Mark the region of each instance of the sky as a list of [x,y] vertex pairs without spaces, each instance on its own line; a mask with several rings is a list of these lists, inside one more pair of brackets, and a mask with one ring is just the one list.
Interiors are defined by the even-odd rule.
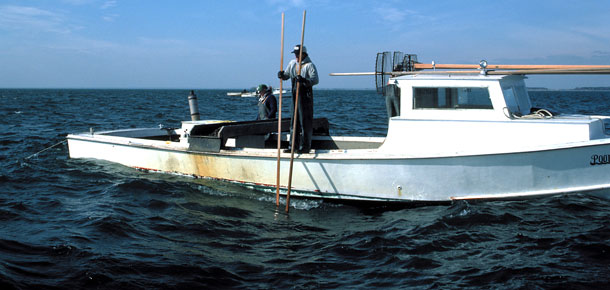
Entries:
[[[384,51],[399,51],[418,55],[419,62],[478,64],[483,58],[491,64],[610,64],[610,1],[574,0],[451,1],[301,0],[217,1],[109,0],[0,0],[0,88],[151,88],[216,89],[251,88],[263,82],[278,87],[277,71],[281,69],[281,13],[285,14],[283,67],[294,57],[290,52],[293,46],[301,41],[303,14],[306,10],[304,43],[320,75],[319,89],[375,89],[373,76],[346,77],[328,76],[333,72],[374,72],[376,53]],[[586,86],[610,86],[610,76],[530,76],[528,86],[562,89]]]

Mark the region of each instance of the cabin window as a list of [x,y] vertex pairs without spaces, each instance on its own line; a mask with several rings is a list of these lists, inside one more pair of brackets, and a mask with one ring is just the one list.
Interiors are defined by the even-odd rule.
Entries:
[[415,87],[413,93],[413,108],[416,109],[493,109],[489,93],[488,88],[476,87],[436,87],[432,88],[424,87]]

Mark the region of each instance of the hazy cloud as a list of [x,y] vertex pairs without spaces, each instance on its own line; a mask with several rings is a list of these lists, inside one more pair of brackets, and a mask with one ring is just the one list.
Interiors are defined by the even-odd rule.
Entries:
[[593,56],[595,57],[599,57],[610,58],[610,51],[605,51],[595,50],[597,51],[593,51]]
[[186,46],[189,44],[183,40],[178,39],[164,38],[141,37],[138,37],[138,42],[146,47],[157,47],[178,46]]
[[117,18],[120,16],[117,14],[109,14],[102,16],[102,18],[103,20],[108,22],[112,22]]
[[294,7],[301,7],[305,6],[305,0],[267,0],[267,3],[271,5],[271,6],[282,5],[286,5]]
[[64,16],[61,14],[34,7],[4,5],[6,6],[0,6],[0,29],[13,30],[32,30],[46,32],[69,33],[71,29],[66,26]]
[[67,52],[71,54],[100,55],[105,54],[112,52],[122,51],[126,48],[119,44],[113,42],[79,37],[71,37],[70,41],[66,41],[52,44],[47,44],[46,48],[51,50]]
[[265,1],[270,7],[274,7],[276,12],[278,13],[285,12],[288,10],[295,8],[302,8],[306,7],[305,0],[267,0]]
[[[109,1],[105,1],[100,8],[101,10],[105,11],[112,8],[117,6],[117,1],[111,0]],[[102,17],[103,20],[107,22],[114,22],[119,16],[119,14],[113,13],[109,14],[104,14]]]
[[373,9],[374,14],[378,16],[381,21],[397,30],[401,28],[401,25],[410,24],[419,24],[424,22],[429,23],[434,21],[434,18],[423,15],[416,11],[407,9],[392,7],[379,7]]
[[84,5],[93,3],[93,2],[97,0],[61,0],[61,2],[73,5]]
[[408,13],[404,10],[400,10],[395,8],[376,8],[375,7],[374,12],[378,15],[384,20],[393,23],[397,23],[402,22],[405,18],[407,14]]
[[117,5],[117,1],[112,0],[110,1],[105,1],[101,7],[99,8],[104,9],[108,9],[116,6]]

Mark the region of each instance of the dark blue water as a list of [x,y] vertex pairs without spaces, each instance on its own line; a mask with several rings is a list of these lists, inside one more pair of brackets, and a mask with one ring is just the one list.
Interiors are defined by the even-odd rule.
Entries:
[[[68,289],[83,288],[104,289],[231,288],[254,289],[384,288],[481,289],[609,289],[610,282],[610,201],[580,194],[555,196],[529,200],[447,204],[397,208],[382,206],[343,205],[315,200],[295,200],[290,214],[276,208],[274,195],[220,182],[144,172],[104,162],[69,159],[66,144],[61,144],[37,155],[31,155],[64,140],[67,133],[135,127],[180,126],[180,121],[189,118],[186,90],[0,90],[0,289]],[[329,118],[333,134],[384,136],[386,129],[384,100],[372,91],[316,91],[315,116]],[[531,92],[535,105],[564,113],[610,114],[610,92],[580,91]],[[202,116],[211,119],[252,120],[256,115],[255,98],[225,97],[226,91],[200,90],[198,94]]]

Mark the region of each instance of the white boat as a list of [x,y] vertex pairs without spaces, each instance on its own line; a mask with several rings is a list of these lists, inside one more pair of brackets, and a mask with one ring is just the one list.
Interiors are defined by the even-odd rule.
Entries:
[[[228,91],[227,96],[232,96],[251,97],[255,97],[259,95],[255,92],[229,92]],[[279,95],[280,91],[279,89],[273,89],[273,91],[272,93],[277,96]],[[289,91],[285,90],[282,90],[282,94],[285,94]]]
[[[346,137],[315,135],[312,150],[308,153],[295,155],[291,196],[311,197],[328,199],[397,202],[443,202],[455,200],[490,199],[514,199],[555,194],[588,193],[605,196],[610,195],[610,136],[608,132],[610,117],[552,114],[548,110],[532,108],[524,81],[526,72],[489,72],[484,69],[480,72],[424,71],[394,72],[388,82],[399,86],[401,94],[400,115],[390,118],[387,137]],[[67,135],[70,157],[100,159],[147,171],[174,173],[233,182],[258,188],[276,188],[277,126],[276,121],[228,122],[209,121],[184,121],[179,129],[129,129]],[[280,188],[287,189],[290,153],[281,153]],[[328,132],[328,121],[319,118],[314,126],[321,132]],[[286,147],[287,133],[280,136]],[[288,129],[287,119],[282,128]],[[270,133],[271,137],[265,141],[265,135]]]
[[248,93],[243,93],[239,96],[244,97],[254,97],[259,95],[255,92],[246,92]]

